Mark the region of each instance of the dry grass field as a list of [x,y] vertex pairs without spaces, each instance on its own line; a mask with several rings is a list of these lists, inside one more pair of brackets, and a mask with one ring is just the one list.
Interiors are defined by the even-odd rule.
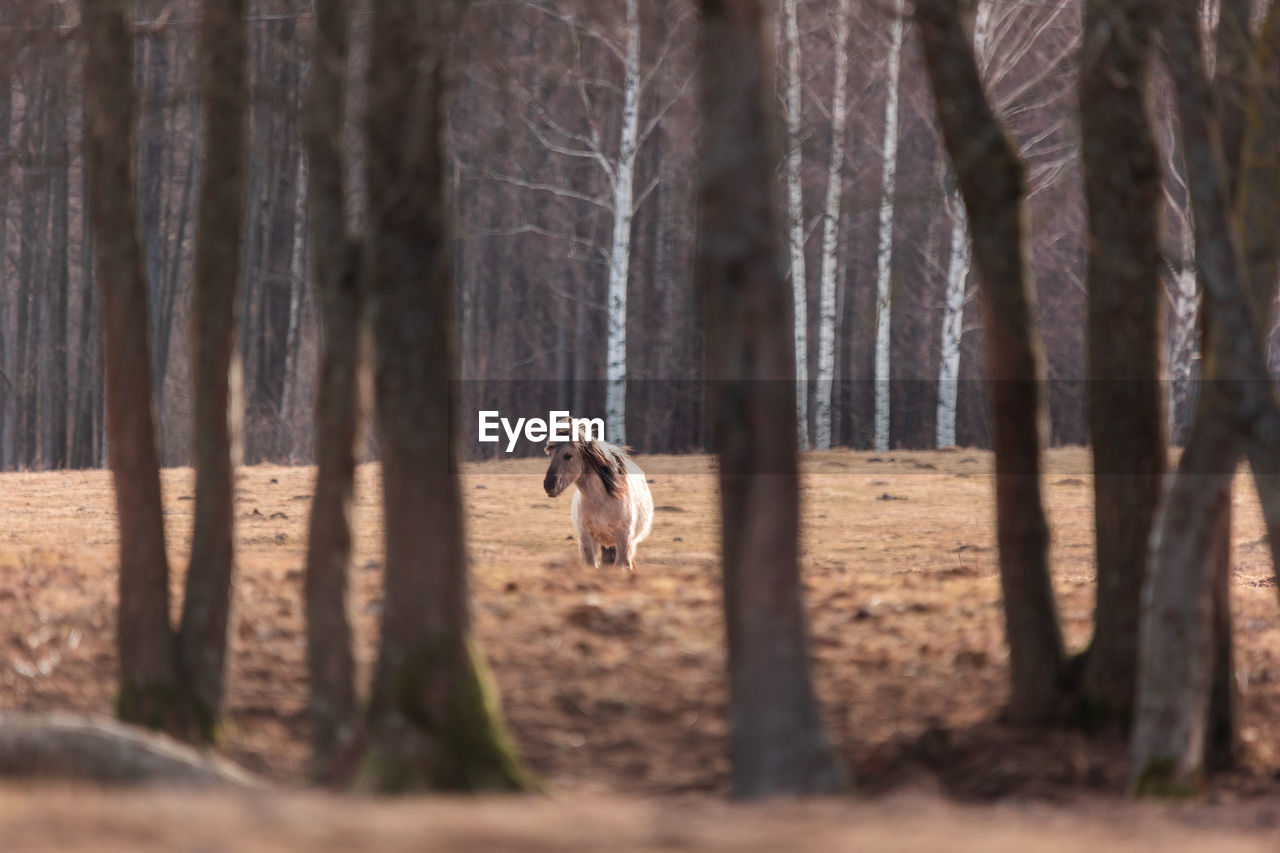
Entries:
[[[503,693],[508,722],[528,762],[554,792],[550,800],[370,804],[301,791],[307,752],[301,572],[313,469],[256,466],[240,473],[236,498],[239,550],[226,754],[280,786],[281,794],[246,802],[232,795],[98,792],[62,787],[0,794],[0,847],[163,846],[180,838],[185,814],[203,814],[213,849],[350,848],[368,831],[371,845],[392,850],[428,836],[455,846],[554,848],[576,839],[584,849],[680,846],[768,849],[862,838],[871,848],[934,849],[940,837],[959,849],[1070,849],[1163,839],[1200,850],[1213,838],[1241,850],[1237,829],[1276,836],[1280,807],[1271,805],[1280,789],[1280,624],[1274,582],[1251,485],[1241,476],[1236,501],[1234,599],[1248,764],[1215,780],[1209,803],[1172,809],[1119,803],[1124,767],[1120,745],[1075,733],[1016,730],[999,723],[1007,655],[1002,646],[989,453],[832,451],[805,457],[804,564],[817,688],[839,748],[853,769],[863,802],[776,805],[749,812],[726,805],[724,652],[719,607],[715,477],[710,457],[637,457],[649,476],[658,512],[634,575],[582,566],[576,558],[567,496],[551,501],[541,491],[542,459],[469,464],[462,484],[468,507],[477,631]],[[109,475],[92,472],[0,475],[0,709],[110,711],[114,680],[114,517]],[[1093,595],[1091,486],[1087,450],[1052,450],[1047,478],[1056,591],[1068,643],[1078,649],[1089,636]],[[363,671],[372,662],[381,591],[378,468],[359,469],[352,607]],[[190,533],[192,479],[189,469],[163,473],[176,611]]]

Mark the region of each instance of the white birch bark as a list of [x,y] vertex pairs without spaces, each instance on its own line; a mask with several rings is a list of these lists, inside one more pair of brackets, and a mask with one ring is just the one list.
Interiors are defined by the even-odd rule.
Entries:
[[[966,217],[962,201],[955,186],[950,184],[947,189],[946,209],[952,225],[941,338],[938,402],[936,416],[936,444],[938,448],[953,446],[957,443],[956,428],[958,409],[958,395],[964,311],[967,300],[971,258]],[[988,37],[992,5],[986,0],[979,0],[975,16],[974,37],[975,56],[980,69],[985,69],[989,61]]]
[[951,241],[942,329],[938,400],[936,422],[936,443],[939,448],[955,445],[958,401],[958,385],[963,329],[963,320],[970,266],[970,249],[966,218],[961,200],[953,188],[947,195],[947,205],[952,221]]
[[634,212],[634,178],[639,138],[640,49],[640,27],[637,0],[626,0],[627,39],[624,56],[624,101],[617,162],[612,176],[614,221],[609,260],[609,276],[607,296],[606,407],[606,430],[609,441],[619,444],[626,443],[625,420],[625,400],[627,369],[627,297],[632,223]]
[[807,336],[807,280],[804,245],[804,223],[801,175],[801,112],[800,45],[797,10],[797,0],[783,0],[781,7],[786,58],[785,71],[785,119],[787,139],[786,173],[788,236],[791,280],[793,289],[796,378],[796,402],[799,446],[802,451],[809,447]]
[[841,206],[847,110],[847,86],[850,0],[837,0],[835,33],[835,61],[831,115],[832,131],[824,212],[820,293],[819,337],[814,427],[814,446],[820,450],[830,449],[832,437],[832,402],[835,356],[836,295],[839,225]]
[[1169,386],[1168,414],[1170,435],[1177,441],[1181,438],[1179,425],[1185,421],[1191,403],[1192,375],[1193,365],[1199,354],[1198,314],[1199,310],[1199,292],[1194,263],[1174,272],[1173,280],[1171,331],[1170,335]]
[[891,267],[897,160],[900,63],[904,26],[902,0],[894,0],[890,47],[887,65],[888,74],[883,152],[882,194],[879,212],[879,232],[877,258],[876,340],[875,351],[875,447],[877,451],[888,450],[890,437],[890,396]]

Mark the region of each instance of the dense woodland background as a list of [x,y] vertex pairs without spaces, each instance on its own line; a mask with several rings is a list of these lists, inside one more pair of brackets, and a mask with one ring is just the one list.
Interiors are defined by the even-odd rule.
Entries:
[[[473,433],[477,405],[527,417],[561,407],[598,417],[605,411],[611,322],[625,329],[626,441],[647,452],[705,447],[699,310],[693,282],[696,206],[695,13],[689,0],[524,0],[471,3],[460,28],[449,100],[452,182],[457,218],[464,429]],[[875,420],[877,284],[888,276],[892,446],[929,447],[938,443],[938,399],[949,284],[962,286],[959,382],[954,443],[986,446],[989,436],[981,368],[982,333],[962,235],[963,217],[939,138],[914,26],[904,28],[900,57],[895,55],[892,3],[796,1],[778,4],[780,20],[795,9],[795,31],[778,21],[779,108],[785,115],[789,50],[798,49],[800,110],[791,140],[799,153],[800,209],[789,209],[802,234],[808,377],[817,382],[825,339],[831,341],[833,443],[871,447]],[[102,356],[85,200],[78,16],[73,4],[16,0],[0,6],[0,470],[104,465]],[[310,267],[300,116],[308,82],[312,23],[305,0],[256,0],[250,4],[251,156],[238,337],[244,372],[245,462],[308,462],[313,456],[312,408],[322,331]],[[1028,159],[1037,305],[1047,357],[1053,442],[1084,443],[1084,217],[1075,86],[1082,12],[1078,0],[982,3],[975,45],[989,93]],[[199,9],[195,0],[139,0],[134,5],[135,77],[142,102],[137,156],[142,230],[149,286],[153,376],[162,464],[188,463],[191,410],[188,316],[198,164],[194,55]],[[1167,170],[1164,252],[1175,426],[1186,422],[1187,379],[1194,375],[1196,296],[1190,227],[1167,80],[1157,79],[1157,119]],[[359,222],[360,158],[367,3],[355,2],[349,139],[352,215]],[[608,285],[619,273],[618,211],[629,207],[623,319]],[[832,335],[822,335],[824,276],[836,296]],[[846,87],[846,121],[833,126],[835,87]],[[834,263],[823,264],[824,227],[834,223]],[[827,207],[829,173],[838,176],[838,217]],[[840,49],[847,50],[847,80],[833,79]],[[778,163],[778,199],[787,199],[787,168]],[[846,146],[832,171],[833,128]],[[896,135],[887,120],[889,95],[896,94]],[[632,191],[629,201],[616,190],[624,168]],[[627,143],[629,88],[637,110]],[[466,453],[496,452],[468,439]]]

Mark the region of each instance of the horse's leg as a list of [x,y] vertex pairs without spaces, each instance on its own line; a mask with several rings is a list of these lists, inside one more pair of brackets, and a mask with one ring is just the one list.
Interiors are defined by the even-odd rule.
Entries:
[[633,571],[634,567],[631,551],[631,545],[630,541],[624,538],[620,538],[616,547],[616,564],[628,571]]
[[596,543],[588,533],[581,532],[579,540],[581,555],[586,565],[596,567],[599,565],[598,558],[598,547]]

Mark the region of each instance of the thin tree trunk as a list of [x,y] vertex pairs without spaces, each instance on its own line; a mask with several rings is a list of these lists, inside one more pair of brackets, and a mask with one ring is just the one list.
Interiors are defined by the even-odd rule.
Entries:
[[958,407],[960,364],[964,313],[966,301],[971,257],[968,230],[962,201],[957,190],[951,189],[947,194],[947,209],[952,225],[942,328],[938,399],[936,422],[936,445],[940,448],[955,445]]
[[300,148],[297,160],[294,219],[293,250],[290,266],[288,323],[286,337],[286,358],[281,418],[281,425],[288,437],[289,444],[286,461],[296,462],[297,429],[295,423],[296,402],[298,394],[298,364],[302,307],[304,301],[307,273],[306,254],[307,248],[306,233],[307,225],[306,200],[307,176],[305,155]]
[[69,147],[66,86],[70,69],[65,46],[59,44],[55,63],[58,83],[53,97],[49,135],[49,163],[54,171],[51,189],[51,236],[50,243],[52,267],[48,286],[46,360],[42,383],[44,389],[42,435],[43,447],[42,456],[47,469],[63,469],[68,465],[67,442],[67,403],[70,386],[68,379],[68,308],[70,285],[69,211],[70,193],[70,151]]
[[136,120],[133,91],[131,39],[127,25],[128,0],[101,0],[82,7],[82,31],[85,37],[84,88],[87,118],[87,158],[97,277],[101,291],[107,386],[107,423],[110,462],[115,484],[121,559],[117,624],[120,665],[120,690],[116,711],[123,720],[166,728],[174,723],[174,697],[177,687],[174,637],[169,623],[168,572],[151,406],[150,363],[146,317],[147,293],[142,254],[137,229],[136,187],[132,155]]
[[1140,596],[1151,531],[1162,494],[1167,452],[1160,374],[1163,338],[1160,228],[1161,188],[1158,154],[1150,122],[1150,80],[1156,10],[1149,0],[1087,0],[1085,7],[1085,38],[1080,82],[1081,124],[1088,219],[1087,332],[1089,422],[1093,457],[1098,579],[1094,636],[1086,657],[1082,690],[1088,724],[1129,720],[1135,693]]
[[893,231],[896,185],[901,54],[904,31],[904,16],[902,0],[895,0],[892,11],[890,50],[887,62],[887,91],[882,152],[881,198],[879,210],[877,265],[875,364],[875,447],[878,452],[889,449],[891,421],[891,336]]
[[986,100],[974,56],[972,40],[954,0],[919,0],[916,6],[927,71],[934,94],[945,146],[957,177],[971,227],[974,260],[982,299],[996,460],[996,523],[1011,680],[1009,717],[1016,722],[1046,722],[1063,714],[1065,654],[1048,571],[1048,530],[1041,493],[1041,448],[1044,411],[1040,394],[1043,370],[1028,257],[1024,166],[1012,142]]
[[728,645],[731,717],[730,736],[734,794],[741,797],[830,792],[843,786],[843,776],[824,731],[811,683],[798,561],[799,481],[795,419],[791,405],[795,360],[794,339],[788,332],[790,302],[778,262],[780,225],[769,188],[777,159],[771,140],[772,62],[768,62],[766,4],[759,2],[722,3],[703,0],[700,51],[702,132],[698,280],[704,306],[708,411],[719,462],[722,509],[724,598]]
[[832,401],[836,347],[835,334],[837,316],[836,307],[837,268],[839,257],[839,225],[843,187],[844,152],[847,115],[847,83],[850,0],[839,0],[836,10],[834,78],[831,115],[832,133],[828,166],[826,200],[824,211],[820,296],[819,333],[814,434],[814,446],[820,450],[830,449],[832,441]]
[[356,784],[364,790],[399,791],[422,788],[462,790],[514,790],[528,784],[505,730],[484,660],[471,635],[463,509],[459,482],[453,380],[457,362],[451,227],[446,192],[443,97],[446,46],[456,8],[449,2],[423,4],[412,0],[379,0],[372,8],[368,80],[366,182],[370,203],[363,260],[376,338],[376,402],[382,463],[386,540],[385,599],[380,648],[369,705],[368,740]]
[[610,256],[607,301],[606,406],[606,425],[609,441],[620,444],[626,443],[627,323],[627,290],[630,264],[632,223],[634,215],[634,180],[639,140],[640,54],[640,27],[638,0],[626,0],[626,47],[623,55],[624,73],[623,95],[624,100],[617,162],[611,174],[614,218]]
[[801,129],[802,125],[802,81],[800,77],[801,50],[798,23],[797,0],[782,0],[786,62],[785,98],[787,215],[789,267],[793,296],[794,341],[796,373],[796,406],[799,449],[805,450],[809,448],[810,432],[808,414],[808,306],[802,173]]
[[336,781],[338,756],[354,743],[358,722],[352,637],[348,612],[347,577],[351,556],[351,514],[358,421],[358,371],[363,302],[359,281],[358,245],[349,234],[344,213],[345,186],[344,155],[345,96],[349,49],[347,0],[317,0],[314,46],[305,133],[309,170],[310,235],[324,334],[315,416],[317,472],[315,494],[311,508],[305,578],[310,712],[312,741],[312,777],[320,781]]
[[192,298],[192,385],[194,393],[194,435],[195,499],[192,553],[186,580],[181,637],[181,665],[200,739],[214,741],[222,712],[234,561],[233,478],[230,413],[230,374],[234,349],[235,309],[240,273],[235,260],[240,257],[248,151],[248,76],[246,47],[245,0],[205,2],[197,49],[198,76],[203,109],[201,150],[205,159],[201,168]]

